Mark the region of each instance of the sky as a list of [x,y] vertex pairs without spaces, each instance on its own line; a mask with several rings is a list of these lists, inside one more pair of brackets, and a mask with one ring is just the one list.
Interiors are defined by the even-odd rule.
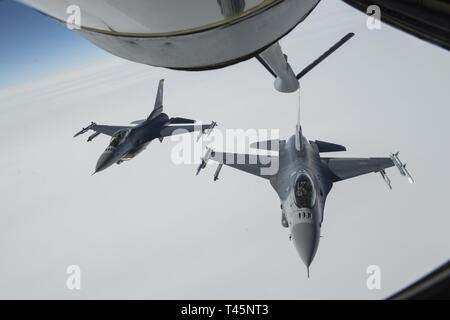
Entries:
[[[19,41],[8,40],[9,45],[0,54],[12,56],[6,67],[2,57],[1,82],[7,84],[0,91],[0,179],[0,298],[81,299],[376,299],[387,297],[445,262],[450,251],[448,184],[450,178],[448,138],[450,61],[448,52],[384,25],[381,30],[371,31],[366,28],[366,17],[341,2],[323,0],[312,15],[280,42],[295,70],[300,70],[347,33],[353,31],[357,35],[341,49],[302,80],[302,124],[305,137],[345,145],[349,151],[335,156],[358,157],[383,157],[399,149],[417,183],[412,186],[393,169],[388,170],[394,189],[390,192],[379,175],[371,174],[336,184],[328,197],[319,249],[311,268],[311,279],[307,279],[305,268],[280,221],[279,199],[267,181],[224,167],[219,182],[213,183],[214,166],[208,167],[199,178],[194,176],[196,165],[177,165],[170,160],[176,142],[153,143],[138,158],[91,177],[96,161],[109,142],[107,137],[100,137],[91,143],[71,136],[92,120],[103,124],[124,125],[147,116],[153,107],[158,79],[166,78],[165,111],[172,116],[219,122],[221,129],[279,129],[281,138],[293,135],[296,123],[297,94],[282,94],[273,90],[272,77],[255,61],[247,61],[224,69],[202,72],[180,72],[141,65],[110,56],[53,22],[41,22],[46,35],[54,33],[60,36],[49,37],[42,43],[43,33],[27,24],[28,19],[15,19],[7,25],[21,24],[23,39]],[[72,265],[81,266],[82,290],[68,291],[66,268]],[[381,290],[367,290],[367,267],[377,265],[381,270]],[[51,51],[65,41],[69,48],[79,48],[79,63],[72,64],[73,50]],[[16,6],[4,0],[1,9],[16,10]],[[24,70],[19,78],[7,70]],[[0,28],[1,36],[9,39],[5,28]],[[34,14],[25,9],[17,15]],[[38,62],[30,61],[30,50]]]
[[98,49],[80,36],[69,30],[62,25],[17,2],[10,0],[1,0],[0,5],[0,25],[2,40],[0,55],[0,87],[10,86],[25,81],[33,81],[47,75],[76,67],[91,62],[107,57],[106,53]]

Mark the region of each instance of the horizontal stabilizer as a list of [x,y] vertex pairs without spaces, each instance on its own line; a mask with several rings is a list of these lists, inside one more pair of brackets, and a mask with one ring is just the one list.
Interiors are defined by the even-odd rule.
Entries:
[[281,149],[285,143],[285,141],[283,140],[269,140],[267,141],[260,141],[250,144],[250,148],[261,149],[259,150],[277,151]]
[[192,124],[196,122],[195,120],[183,118],[177,117],[173,118],[170,121],[171,124]]
[[[211,160],[247,173],[252,174],[265,179],[270,179],[278,173],[279,165],[279,159],[277,156],[257,155],[226,153],[217,152],[210,149],[207,150],[211,150],[202,159],[202,164],[199,169],[201,170],[205,168],[208,161]],[[215,180],[218,176],[222,167],[220,165],[217,171],[216,169]]]
[[147,120],[145,119],[140,119],[142,120],[137,120],[130,123],[130,124],[137,125],[141,124]]
[[334,152],[338,152],[347,151],[345,146],[344,146],[337,144],[321,141],[316,140],[314,142],[317,146],[320,153]]
[[213,125],[214,124],[205,124],[207,125],[199,124],[185,124],[187,123],[179,124],[175,124],[169,123],[171,124],[166,125],[161,129],[160,133],[160,137],[164,137],[181,134],[198,131],[203,132],[207,130],[210,130]]

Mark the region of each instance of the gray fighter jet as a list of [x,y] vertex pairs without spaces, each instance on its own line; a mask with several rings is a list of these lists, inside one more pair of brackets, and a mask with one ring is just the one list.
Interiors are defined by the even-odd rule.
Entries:
[[96,132],[88,138],[88,143],[101,134],[104,134],[112,137],[109,145],[98,160],[94,174],[104,170],[114,164],[120,164],[125,161],[130,160],[136,156],[146,148],[151,141],[158,139],[162,142],[165,137],[197,131],[201,131],[201,134],[210,134],[217,124],[216,121],[206,125],[196,124],[195,120],[180,118],[170,118],[167,114],[163,113],[163,94],[164,80],[160,80],[154,109],[147,119],[135,121],[131,123],[134,126],[120,126],[98,125],[93,122],[88,127],[84,128],[73,137],[76,137],[85,133],[90,130]]
[[[331,152],[346,151],[345,147],[340,145],[321,141],[308,141],[302,134],[299,124],[295,134],[287,140],[276,140],[261,142],[251,145],[261,150],[278,150],[278,156],[239,154],[217,152],[208,148],[197,173],[206,167],[209,160],[217,161],[219,165],[214,176],[214,180],[218,180],[223,164],[268,180],[277,193],[281,201],[281,223],[283,227],[291,229],[290,237],[297,251],[307,268],[309,278],[309,269],[318,248],[321,228],[323,222],[325,202],[334,183],[369,173],[380,173],[391,189],[391,182],[384,169],[396,166],[402,175],[407,177],[412,184],[413,179],[403,163],[399,159],[397,153],[385,158],[345,158],[323,157],[323,153]],[[275,166],[278,170],[272,170]]]
[[[287,140],[273,140],[254,143],[249,147],[261,150],[278,151],[278,156],[227,153],[217,152],[208,148],[197,171],[197,174],[206,167],[209,160],[217,161],[219,165],[214,175],[214,181],[218,180],[222,166],[226,165],[268,180],[279,196],[281,203],[281,223],[283,227],[290,229],[290,237],[298,253],[306,266],[309,278],[309,268],[314,258],[318,248],[322,223],[324,218],[324,208],[327,197],[334,183],[370,173],[380,173],[391,190],[391,182],[384,169],[396,166],[402,176],[406,176],[411,183],[415,182],[406,168],[399,158],[397,153],[385,158],[345,158],[323,157],[323,153],[346,151],[345,147],[341,145],[322,141],[309,141],[303,136],[300,121],[300,107],[295,134]],[[307,70],[310,70],[321,61],[319,61]]]

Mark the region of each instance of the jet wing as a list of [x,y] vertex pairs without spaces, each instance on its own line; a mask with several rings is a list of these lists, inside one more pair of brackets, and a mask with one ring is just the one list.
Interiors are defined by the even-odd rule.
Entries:
[[110,136],[112,136],[117,132],[124,129],[130,129],[134,127],[128,126],[119,126],[99,125],[95,124],[97,123],[92,122],[88,127],[84,128],[79,132],[74,135],[74,137],[76,137],[85,133],[91,130],[95,132],[95,134],[90,137],[88,141],[90,141],[100,134],[104,134]]
[[211,128],[211,124],[204,125],[186,124],[176,124],[174,125],[170,124],[168,125],[163,127],[160,132],[160,137],[166,137],[174,135],[183,134],[198,131],[205,131]]
[[163,112],[163,105],[164,85],[164,79],[161,79],[159,83],[158,89],[157,92],[157,97],[156,97],[154,109],[150,115],[149,114],[148,120],[150,120],[154,119],[158,116]]
[[105,135],[112,136],[117,132],[124,129],[130,129],[134,127],[128,126],[117,126],[99,125],[95,125],[90,129],[98,133],[105,134]]
[[209,159],[236,169],[262,178],[269,179],[278,173],[279,165],[279,159],[277,156],[257,155],[240,154],[232,153],[227,153],[217,152],[213,151]]
[[322,158],[322,162],[328,167],[332,174],[334,182],[340,181],[348,179],[362,175],[379,172],[387,168],[393,167],[395,164],[391,158]]

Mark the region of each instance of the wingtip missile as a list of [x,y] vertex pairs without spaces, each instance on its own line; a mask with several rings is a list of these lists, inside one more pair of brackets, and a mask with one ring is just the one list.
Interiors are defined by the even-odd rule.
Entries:
[[204,133],[203,131],[200,131],[197,137],[196,142],[199,142],[200,140],[200,139]]
[[212,122],[206,133],[206,136],[209,136],[218,125],[218,123],[214,121],[212,121]]
[[213,154],[213,150],[209,148],[208,147],[205,154],[201,159],[201,163],[198,168],[196,172],[196,176],[198,176],[201,171],[201,170],[205,169],[210,159]]
[[407,176],[409,177],[407,178],[410,184],[414,184],[415,182],[415,181],[411,176]]
[[197,137],[197,143],[203,135],[206,135],[204,136],[209,137],[213,131],[218,125],[218,123],[214,121],[212,121],[212,122],[209,126],[209,127],[205,129],[200,131]]
[[392,153],[390,156],[394,164],[397,168],[398,169],[400,174],[408,179],[409,183],[413,184],[415,182],[412,176],[406,167],[407,165],[402,162],[399,157],[399,152],[395,153]]
[[414,182],[415,182],[413,178],[406,167],[407,165],[408,164],[403,164],[402,168],[405,175],[408,180],[408,181],[410,184],[414,184]]

